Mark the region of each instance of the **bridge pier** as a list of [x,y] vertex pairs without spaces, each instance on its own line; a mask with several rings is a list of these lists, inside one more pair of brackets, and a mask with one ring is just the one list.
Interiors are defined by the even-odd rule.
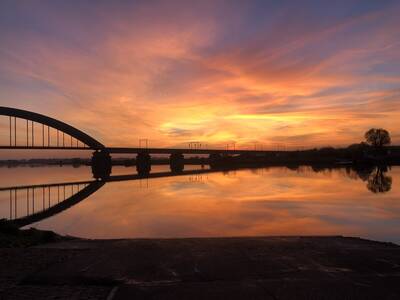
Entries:
[[137,154],[136,161],[136,168],[139,175],[146,175],[150,173],[151,169],[151,157],[149,153],[145,152],[140,152]]
[[91,162],[92,170],[93,177],[97,179],[102,179],[107,178],[109,177],[111,173],[112,167],[111,157],[108,151],[102,150],[100,151],[95,151],[92,156]]
[[172,153],[170,156],[170,168],[172,172],[178,173],[183,171],[184,169],[184,155],[181,153]]

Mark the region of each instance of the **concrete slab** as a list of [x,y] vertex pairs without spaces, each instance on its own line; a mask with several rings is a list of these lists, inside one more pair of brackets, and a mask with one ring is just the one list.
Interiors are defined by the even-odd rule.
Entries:
[[[8,257],[18,265],[18,256],[28,264],[18,269],[24,276],[16,276],[14,284],[4,291],[6,295],[17,288],[30,287],[49,288],[49,294],[53,293],[56,286],[66,286],[81,289],[87,287],[102,288],[106,299],[112,289],[112,299],[297,299],[400,299],[400,246],[388,243],[380,243],[356,238],[336,237],[258,237],[253,238],[153,239],[119,240],[74,240],[18,250]],[[29,257],[37,259],[29,265]]]

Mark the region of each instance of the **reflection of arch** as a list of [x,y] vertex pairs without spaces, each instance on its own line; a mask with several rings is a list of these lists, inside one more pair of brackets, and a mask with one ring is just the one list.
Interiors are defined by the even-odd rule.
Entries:
[[[0,192],[6,191],[10,191],[10,202],[12,201],[15,194],[11,193],[14,191],[24,190],[26,192],[18,193],[18,195],[27,195],[28,202],[36,199],[29,198],[33,189],[45,189],[61,187],[74,186],[84,186],[84,188],[62,201],[44,210],[13,219],[10,216],[9,221],[19,227],[23,227],[46,219],[62,212],[79,203],[100,189],[104,185],[109,182],[115,182],[159,178],[180,176],[197,175],[221,172],[221,169],[199,169],[197,170],[190,170],[179,172],[161,172],[142,175],[137,174],[127,175],[114,175],[102,180],[71,182],[24,186],[13,186],[0,188]],[[253,169],[248,167],[233,167],[228,169],[224,169],[224,171],[246,169]],[[38,201],[43,200],[39,198]]]
[[[72,182],[59,183],[39,185],[21,186],[15,186],[0,188],[0,192],[10,191],[10,202],[12,202],[15,194],[15,202],[17,197],[15,191],[25,191],[17,193],[20,195],[24,195],[28,196],[27,201],[35,201],[35,198],[31,196],[35,189],[46,189],[47,192],[50,188],[57,189],[58,187],[79,186],[83,185],[84,188],[62,201],[44,210],[13,219],[10,217],[9,221],[19,227],[23,227],[43,220],[53,216],[62,212],[77,204],[94,193],[102,187],[105,183],[110,182],[137,180],[145,178],[157,178],[208,173],[217,172],[219,170],[204,169],[199,170],[190,170],[177,173],[173,172],[163,172],[148,174],[146,176],[134,174],[132,175],[119,175],[111,176],[104,180]],[[41,201],[40,197],[37,201]]]
[[102,187],[106,183],[102,181],[93,181],[81,190],[65,200],[43,211],[12,220],[13,223],[19,227],[27,226],[28,225],[43,220],[61,212],[67,209],[83,200],[88,197]]
[[62,132],[67,134],[83,143],[93,149],[102,149],[106,147],[95,139],[83,132],[65,123],[49,117],[36,113],[24,110],[6,107],[0,107],[0,115],[2,115],[19,118],[39,123],[56,129]]

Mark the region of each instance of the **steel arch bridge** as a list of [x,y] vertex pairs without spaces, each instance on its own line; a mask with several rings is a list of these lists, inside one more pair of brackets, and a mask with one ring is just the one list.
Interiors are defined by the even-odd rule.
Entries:
[[77,128],[55,119],[41,114],[19,109],[7,107],[0,107],[0,116],[4,116],[8,117],[8,125],[0,124],[0,130],[9,127],[9,135],[0,133],[3,138],[6,137],[6,143],[0,144],[0,149],[31,149],[86,150],[93,150],[91,163],[94,176],[96,178],[108,177],[110,175],[112,166],[111,154],[136,154],[136,167],[138,172],[142,174],[148,174],[151,169],[151,154],[166,154],[170,155],[170,164],[171,170],[178,171],[182,171],[184,167],[184,154],[191,154],[207,155],[211,166],[226,166],[234,162],[232,159],[235,155],[249,155],[256,158],[254,161],[259,162],[263,160],[273,160],[281,151],[276,151],[233,149],[226,148],[224,149],[208,149],[199,147],[179,148],[148,148],[147,142],[145,147],[123,147],[107,147],[97,140]]
[[106,149],[104,145],[92,137],[78,129],[70,125],[50,117],[41,114],[19,109],[7,107],[0,107],[0,115],[9,116],[9,141],[8,145],[0,145],[4,149],[25,149],[29,148],[36,149],[87,149],[99,150]]
[[[145,147],[127,147],[107,147],[94,138],[74,127],[56,119],[37,113],[15,108],[5,107],[0,107],[0,116],[9,116],[9,135],[7,143],[0,144],[0,149],[63,149],[68,150],[81,149],[94,150],[97,152],[106,152],[110,154],[139,154],[143,153],[152,154],[195,154],[218,155],[231,155],[250,154],[273,155],[282,151],[262,150],[229,149],[227,146],[223,149],[215,149],[196,147],[191,147],[189,142],[189,148],[149,148],[146,142]],[[6,126],[0,124],[0,127],[5,128]],[[19,127],[17,131],[17,123]]]

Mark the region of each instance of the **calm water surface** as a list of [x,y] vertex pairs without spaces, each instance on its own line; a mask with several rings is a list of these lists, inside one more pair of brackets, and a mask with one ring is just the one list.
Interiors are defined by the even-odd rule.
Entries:
[[[246,236],[273,235],[336,235],[357,236],[384,241],[400,242],[400,167],[394,167],[379,178],[372,178],[365,174],[358,174],[353,170],[339,169],[314,171],[309,167],[301,167],[293,170],[283,167],[248,169],[234,171],[107,183],[95,193],[77,204],[53,216],[28,226],[55,231],[62,234],[91,238],[122,238]],[[4,168],[0,169],[1,187],[86,180],[91,180],[91,168],[53,167],[26,167]],[[10,191],[0,191],[0,218],[22,217],[32,210],[32,195],[28,201],[25,190],[18,190],[16,207],[14,198],[10,199]],[[57,191],[53,188],[50,193],[50,200],[45,198],[45,209],[57,204]],[[115,167],[112,174],[133,174],[133,168]],[[36,191],[35,210],[39,211],[43,209],[40,189]],[[168,171],[168,166],[154,166],[152,172]]]

